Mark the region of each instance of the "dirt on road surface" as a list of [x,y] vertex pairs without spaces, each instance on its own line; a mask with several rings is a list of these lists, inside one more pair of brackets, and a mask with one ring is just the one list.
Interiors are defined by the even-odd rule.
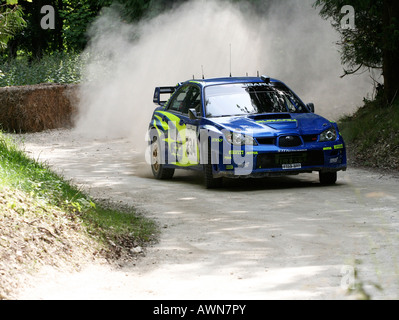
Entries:
[[349,299],[348,287],[355,288],[355,293],[365,292],[375,299],[399,299],[399,264],[398,255],[399,233],[399,179],[395,176],[351,168],[347,172],[339,174],[339,180],[336,186],[321,187],[316,174],[306,174],[292,177],[228,181],[221,190],[205,190],[201,176],[195,173],[178,172],[172,181],[156,181],[142,155],[134,150],[131,141],[126,139],[100,140],[89,139],[70,130],[57,130],[48,132],[23,136],[25,148],[33,158],[48,162],[53,169],[84,188],[94,197],[119,201],[134,206],[158,223],[162,231],[159,243],[147,249],[146,257],[117,269],[103,264],[88,265],[80,272],[66,273],[48,268],[44,269],[20,292],[18,299]]

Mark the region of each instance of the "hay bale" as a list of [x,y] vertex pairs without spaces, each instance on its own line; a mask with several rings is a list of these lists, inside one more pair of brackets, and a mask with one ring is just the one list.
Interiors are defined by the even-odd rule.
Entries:
[[0,128],[9,132],[38,132],[49,129],[53,129],[71,126],[73,117],[77,110],[78,97],[77,93],[78,85],[44,84],[38,85],[0,88]]

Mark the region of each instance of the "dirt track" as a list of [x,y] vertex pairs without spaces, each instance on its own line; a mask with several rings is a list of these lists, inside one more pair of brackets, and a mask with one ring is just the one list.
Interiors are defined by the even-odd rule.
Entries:
[[[345,286],[352,277],[352,267],[358,268],[356,283],[375,299],[399,299],[399,262],[398,258],[399,230],[399,179],[392,176],[355,169],[340,174],[338,185],[331,187],[320,187],[316,174],[307,174],[295,177],[263,180],[231,181],[222,190],[210,191],[203,188],[200,176],[190,173],[178,173],[172,182],[155,181],[142,156],[133,150],[129,140],[90,140],[70,131],[62,130],[24,136],[26,148],[34,158],[46,161],[65,177],[85,186],[95,197],[109,198],[136,206],[158,222],[162,229],[160,243],[147,250],[147,255],[137,263],[117,270],[103,265],[90,265],[80,273],[66,274],[47,269],[20,293],[19,299],[344,299],[349,298]],[[382,286],[382,291],[375,289],[374,282]]]

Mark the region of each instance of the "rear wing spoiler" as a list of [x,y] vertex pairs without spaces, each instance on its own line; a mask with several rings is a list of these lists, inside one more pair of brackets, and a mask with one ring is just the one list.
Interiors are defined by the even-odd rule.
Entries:
[[154,104],[162,106],[168,101],[161,101],[161,95],[163,95],[167,94],[171,95],[176,91],[177,87],[176,86],[174,87],[156,87],[155,89],[154,96],[153,100]]

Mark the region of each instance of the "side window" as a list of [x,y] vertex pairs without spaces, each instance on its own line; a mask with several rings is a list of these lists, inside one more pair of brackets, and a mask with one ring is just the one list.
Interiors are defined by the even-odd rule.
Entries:
[[181,112],[185,99],[187,95],[189,88],[190,87],[186,86],[179,90],[179,91],[173,98],[168,107],[168,110],[174,111]]
[[188,85],[180,89],[179,91],[170,103],[168,109],[169,110],[183,113],[184,114],[188,114],[188,110],[193,108],[196,109],[197,113],[200,113],[201,109],[201,100],[200,89],[196,86],[192,86]]
[[288,108],[290,113],[292,113],[296,112],[296,108],[292,101],[291,100],[288,96],[284,96],[284,98],[286,105]]
[[187,109],[187,114],[189,109],[195,109],[197,114],[202,116],[201,101],[201,92],[199,88],[195,86],[193,86],[192,89],[192,94],[189,107]]

